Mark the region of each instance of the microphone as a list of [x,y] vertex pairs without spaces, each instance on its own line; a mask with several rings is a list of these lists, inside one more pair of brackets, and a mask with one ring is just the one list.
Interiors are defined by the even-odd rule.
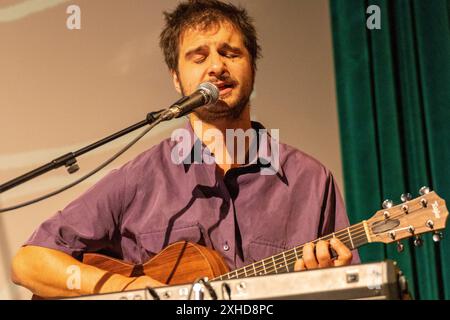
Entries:
[[220,94],[218,88],[213,84],[209,82],[205,82],[200,84],[197,88],[195,92],[188,96],[183,97],[175,103],[161,115],[161,120],[164,121],[170,120],[174,118],[179,118],[190,113],[195,109],[202,106],[211,104],[215,104],[218,100]]

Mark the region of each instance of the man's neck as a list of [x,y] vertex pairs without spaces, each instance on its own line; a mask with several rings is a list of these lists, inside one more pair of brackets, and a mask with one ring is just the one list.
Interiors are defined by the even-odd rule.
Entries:
[[[219,173],[223,175],[230,169],[238,166],[236,159],[237,153],[235,152],[232,160],[228,151],[226,137],[226,130],[229,129],[234,130],[241,129],[244,131],[251,129],[250,108],[247,106],[241,114],[239,118],[235,119],[231,119],[225,118],[207,122],[200,120],[194,112],[190,115],[189,120],[196,136],[201,140],[216,157],[216,162]],[[220,132],[222,137],[222,141],[218,141],[219,139],[212,138],[212,136],[216,136],[213,132]],[[228,154],[228,161],[224,159],[218,159],[216,155],[223,155],[225,158]],[[249,146],[246,142],[246,153]],[[236,143],[233,144],[236,148]]]

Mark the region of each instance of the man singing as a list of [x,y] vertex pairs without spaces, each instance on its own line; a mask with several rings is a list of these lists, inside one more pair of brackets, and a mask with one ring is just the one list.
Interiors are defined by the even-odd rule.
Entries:
[[[253,89],[260,50],[255,29],[245,10],[216,0],[191,0],[179,4],[173,12],[165,14],[166,22],[160,38],[160,45],[177,91],[184,96],[191,95],[202,82],[211,82],[219,88],[220,96],[217,104],[200,107],[190,114],[186,129],[190,136],[190,151],[179,155],[183,161],[174,162],[172,156],[178,142],[166,139],[119,169],[112,171],[89,190],[41,225],[18,252],[12,264],[12,280],[43,297],[64,297],[129,290],[150,286],[154,287],[164,285],[148,276],[128,277],[116,274],[82,263],[83,253],[97,252],[135,264],[143,264],[170,244],[180,241],[187,241],[203,245],[218,252],[231,270],[247,265],[304,243],[303,255],[295,264],[295,271],[359,263],[358,254],[336,238],[315,243],[311,241],[346,227],[349,223],[341,196],[331,173],[315,159],[292,147],[278,142],[277,167],[260,156],[256,162],[245,156],[245,161],[238,161],[239,153],[229,152],[235,149],[227,139],[211,139],[209,132],[220,132],[225,138],[227,130],[261,130],[264,126],[250,120],[250,96]],[[79,267],[81,284],[76,288],[67,288],[67,270],[72,266]],[[270,146],[272,141],[257,141],[257,148],[266,143]],[[244,154],[248,154],[251,141],[245,144]],[[261,174],[263,169],[273,170],[273,174]],[[330,248],[338,254],[335,259],[330,254]],[[196,154],[202,154],[202,160],[198,161]],[[222,161],[228,156],[232,161]]]

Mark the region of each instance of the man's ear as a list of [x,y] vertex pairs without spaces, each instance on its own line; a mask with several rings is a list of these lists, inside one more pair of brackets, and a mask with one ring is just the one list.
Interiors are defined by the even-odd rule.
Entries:
[[181,86],[180,81],[179,79],[176,71],[171,71],[172,75],[173,83],[176,90],[179,94],[182,94]]

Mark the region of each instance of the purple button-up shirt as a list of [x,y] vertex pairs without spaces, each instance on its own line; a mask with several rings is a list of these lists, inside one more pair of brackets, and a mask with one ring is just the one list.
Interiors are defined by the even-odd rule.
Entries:
[[[279,169],[276,175],[261,175],[259,171],[268,164],[262,161],[229,170],[224,176],[217,173],[216,164],[198,163],[174,163],[171,156],[178,142],[167,139],[142,154],[119,169],[114,170],[77,199],[42,224],[25,244],[57,249],[81,260],[84,252],[97,252],[138,264],[144,263],[171,243],[184,240],[202,244],[219,252],[232,270],[241,267],[346,227],[349,223],[341,196],[331,173],[319,162],[306,154],[285,144],[279,143]],[[203,151],[206,147],[197,140],[192,149],[199,146]],[[360,261],[355,249],[353,263]],[[188,132],[195,138],[192,127],[188,125]],[[252,123],[255,129],[263,128],[257,123]]]

